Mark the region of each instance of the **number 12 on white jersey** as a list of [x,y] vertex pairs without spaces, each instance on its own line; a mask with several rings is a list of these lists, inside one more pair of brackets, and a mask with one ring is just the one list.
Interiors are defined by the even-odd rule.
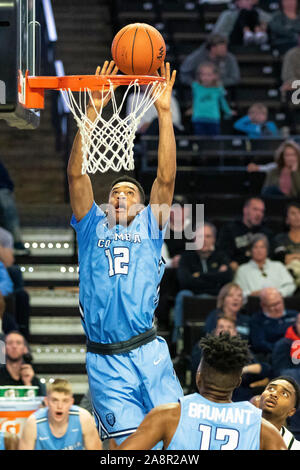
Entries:
[[113,247],[112,254],[110,249],[105,249],[105,255],[107,256],[109,265],[109,277],[113,276],[117,274],[128,274],[129,256],[129,247]]

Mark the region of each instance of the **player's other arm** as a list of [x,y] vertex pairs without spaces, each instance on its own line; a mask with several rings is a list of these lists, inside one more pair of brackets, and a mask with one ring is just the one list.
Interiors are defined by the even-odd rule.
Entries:
[[262,418],[260,438],[260,450],[287,450],[286,444],[284,442],[282,437],[279,432],[274,425],[269,422],[263,418]]
[[90,413],[86,409],[81,408],[79,414],[83,437],[84,445],[85,450],[102,450],[102,444],[98,434],[94,419]]
[[26,421],[20,438],[18,450],[34,450],[37,436],[36,421],[35,417],[34,415],[30,415]]
[[[176,75],[175,69],[171,75],[170,64],[167,63],[161,67],[161,75],[166,78],[166,88],[159,98],[155,102],[155,106],[158,114],[159,128],[158,163],[157,175],[152,187],[150,198],[150,203],[153,213],[157,220],[160,227],[164,226],[168,219],[173,198],[176,174],[176,144],[173,125],[171,109],[171,101],[172,91]],[[160,210],[158,206],[164,206]]]
[[180,415],[180,405],[174,402],[173,404],[161,405],[151,410],[146,416],[136,431],[136,432],[129,436],[116,450],[151,450],[158,442],[163,441],[165,450],[167,448],[177,428]]
[[[87,174],[82,175],[82,140],[79,130],[75,137],[72,148],[68,164],[67,170],[71,207],[77,221],[78,222],[88,213],[92,206],[94,198],[92,186],[90,178]],[[96,72],[96,75],[115,75],[118,70],[113,61],[110,62],[106,61],[101,69],[98,65]],[[110,101],[110,92],[103,96],[100,91],[93,91],[92,96],[96,109],[100,108],[103,98],[103,107]],[[97,115],[94,106],[89,105],[87,111],[87,115],[91,122],[93,122]]]

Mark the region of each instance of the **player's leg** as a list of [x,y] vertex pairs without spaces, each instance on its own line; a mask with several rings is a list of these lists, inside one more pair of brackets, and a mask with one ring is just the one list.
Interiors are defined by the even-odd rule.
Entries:
[[87,368],[89,384],[95,419],[100,436],[102,440],[113,438],[118,445],[137,429],[146,414],[140,396],[140,379],[137,374],[126,354],[122,354],[113,356],[102,356],[97,354],[87,353]]

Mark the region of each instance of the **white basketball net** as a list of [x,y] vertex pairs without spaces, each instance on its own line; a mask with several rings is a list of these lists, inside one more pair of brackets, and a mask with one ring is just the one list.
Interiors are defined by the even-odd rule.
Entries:
[[[137,79],[128,85],[120,105],[118,106],[116,100],[113,83],[109,79],[109,89],[104,89],[100,90],[102,101],[101,109],[97,109],[93,99],[91,90],[86,88],[79,91],[77,101],[71,89],[61,90],[63,98],[75,119],[81,135],[83,160],[82,165],[82,174],[88,173],[105,172],[111,170],[118,172],[122,169],[129,170],[134,170],[134,156],[133,151],[135,135],[140,121],[143,116],[146,112],[154,103],[163,91],[165,87],[165,82],[152,82],[146,85],[146,89],[142,92]],[[109,92],[113,111],[112,116],[107,120],[102,116],[103,106],[103,97],[105,97]],[[122,111],[127,97],[130,91],[133,91],[133,97],[130,112],[122,119],[120,115]],[[87,107],[92,105],[96,113],[96,119],[92,122],[87,116]]]

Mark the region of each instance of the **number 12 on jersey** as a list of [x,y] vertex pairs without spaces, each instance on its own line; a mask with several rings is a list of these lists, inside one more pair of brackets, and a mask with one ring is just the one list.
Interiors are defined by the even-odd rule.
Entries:
[[110,249],[105,249],[105,254],[108,259],[109,267],[109,277],[113,276],[117,274],[128,274],[129,260],[129,251],[128,247],[113,247],[112,253]]
[[218,427],[214,429],[210,426],[201,424],[199,427],[199,430],[202,434],[200,448],[200,450],[210,450],[211,441],[212,437],[212,432],[216,431],[215,432],[215,440],[220,441],[220,446],[220,450],[234,450],[237,448],[239,441],[239,432],[235,429],[231,429]]

